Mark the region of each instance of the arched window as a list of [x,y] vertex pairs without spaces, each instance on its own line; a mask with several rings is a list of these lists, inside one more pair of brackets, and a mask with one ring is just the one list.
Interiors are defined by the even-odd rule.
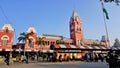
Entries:
[[32,48],[34,47],[34,43],[32,39],[31,40],[28,45],[31,49]]
[[82,45],[82,42],[79,38],[78,43],[78,45]]
[[56,44],[59,44],[59,40],[56,40]]
[[8,42],[8,38],[7,37],[3,37],[2,40],[2,46],[7,46]]
[[54,44],[51,44],[50,47],[51,50],[54,50]]
[[48,40],[48,44],[49,46],[49,42]]
[[9,31],[7,26],[6,28],[5,26],[5,32],[7,33]]
[[34,44],[35,40],[34,37],[30,36],[29,37],[30,41],[28,41],[28,45],[30,48],[34,48]]
[[43,41],[45,42],[45,45],[47,45],[47,41]]
[[50,46],[52,44],[52,40],[51,42]]

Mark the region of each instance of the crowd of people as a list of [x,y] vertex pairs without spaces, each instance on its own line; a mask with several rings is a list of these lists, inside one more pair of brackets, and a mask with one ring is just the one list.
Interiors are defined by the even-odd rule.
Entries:
[[120,68],[120,51],[117,51],[110,49],[110,52],[109,50],[107,54],[100,53],[96,53],[90,52],[86,53],[84,57],[83,56],[84,61],[89,62],[98,62],[100,59],[101,62],[106,61],[108,63],[109,67],[110,68]]
[[9,65],[10,61],[10,54],[8,52],[5,56],[5,60],[4,60],[7,65]]
[[108,55],[106,59],[106,62],[109,63],[109,68],[120,68],[120,51],[116,51],[110,50],[108,53]]
[[102,60],[100,61],[103,62],[106,56],[104,55],[102,54],[104,53],[97,53],[93,52],[95,53],[91,52],[90,53],[86,53],[84,57],[83,56],[84,61],[89,62],[98,62],[98,60]]
[[[96,62],[101,61],[102,62],[106,61],[109,65],[109,68],[120,68],[120,51],[115,51],[112,50],[108,51],[108,53],[103,53],[89,52],[85,53],[85,54],[82,58],[81,57],[82,61],[89,62]],[[56,54],[52,54],[54,55],[46,55],[48,56],[44,55],[43,54],[43,59],[46,58],[47,58],[47,61],[52,62],[56,62],[57,61],[62,62],[63,60],[64,62],[63,57],[66,57],[66,55],[62,56],[63,55],[59,55],[58,59],[56,58]],[[33,58],[32,59],[32,61],[38,61],[38,55],[31,55],[31,56],[27,53],[26,54],[22,56],[22,62],[26,62],[28,65],[28,61],[29,57]],[[4,56],[5,58],[4,62],[8,65],[10,64],[10,59],[11,55],[12,54],[8,53]],[[72,58],[69,57],[68,56],[66,61],[75,60],[75,56],[73,54]]]

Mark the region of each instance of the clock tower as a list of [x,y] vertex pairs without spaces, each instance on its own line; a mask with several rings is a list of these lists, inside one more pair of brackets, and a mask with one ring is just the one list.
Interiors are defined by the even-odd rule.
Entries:
[[74,42],[73,43],[77,46],[84,45],[84,40],[82,26],[82,22],[79,16],[76,11],[73,11],[72,18],[71,16],[69,25],[70,29],[70,38],[73,39]]

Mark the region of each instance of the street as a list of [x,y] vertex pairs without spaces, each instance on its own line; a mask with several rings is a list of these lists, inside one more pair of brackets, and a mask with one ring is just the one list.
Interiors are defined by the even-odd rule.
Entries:
[[56,63],[52,63],[48,62],[50,63],[46,62],[48,63],[34,63],[24,64],[26,63],[15,64],[8,66],[6,65],[0,66],[0,68],[108,68],[108,67],[107,63],[103,62],[60,62],[62,63],[58,62]]

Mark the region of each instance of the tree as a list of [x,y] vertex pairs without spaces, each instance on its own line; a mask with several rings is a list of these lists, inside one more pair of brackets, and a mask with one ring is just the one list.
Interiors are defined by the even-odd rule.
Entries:
[[27,39],[29,43],[30,41],[31,43],[31,39],[29,39],[29,36],[33,34],[33,32],[29,33],[28,33],[22,32],[24,33],[20,33],[20,37],[18,37],[18,42],[21,42],[21,40],[24,44],[24,56],[25,54],[25,46]]
[[44,40],[42,40],[46,37],[37,37],[37,39],[36,43],[39,45],[44,45]]
[[30,43],[31,41],[29,38],[29,36],[33,34],[34,33],[27,33],[27,35],[24,31],[23,33],[20,33],[20,37],[18,37],[18,41],[20,42],[23,41],[21,42],[26,43],[26,41],[27,39]]
[[51,50],[54,50],[54,44],[51,44],[50,47]]
[[43,48],[43,45],[45,45],[44,40],[42,40],[46,38],[44,37],[37,37],[37,39],[36,43]]
[[116,42],[112,45],[115,47],[120,47],[120,43],[119,39],[116,38],[115,41]]
[[[103,0],[105,3],[108,3],[115,2],[117,6],[118,4],[119,6],[120,0]],[[101,0],[99,0],[101,1],[103,1]]]

